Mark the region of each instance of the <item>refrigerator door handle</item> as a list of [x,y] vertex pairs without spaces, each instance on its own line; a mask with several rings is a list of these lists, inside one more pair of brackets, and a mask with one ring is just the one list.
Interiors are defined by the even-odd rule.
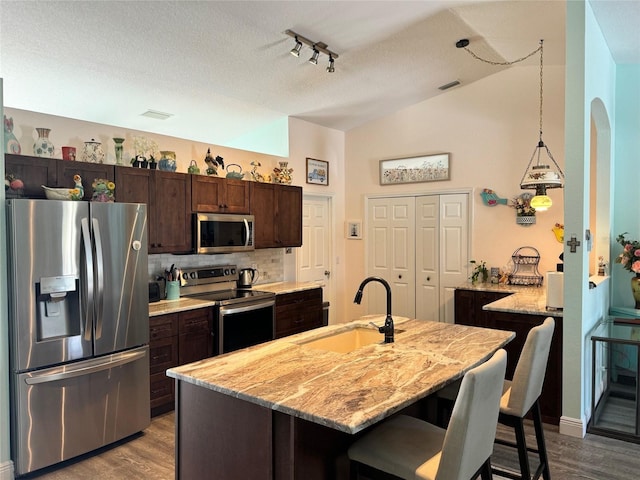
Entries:
[[111,359],[95,365],[85,366],[78,368],[73,368],[67,371],[55,373],[34,373],[32,376],[25,378],[25,383],[29,385],[48,383],[86,375],[124,365],[138,360],[145,357],[147,353],[146,350],[129,352],[111,356]]
[[84,317],[85,321],[84,332],[84,340],[91,341],[93,334],[94,290],[93,255],[91,240],[91,236],[88,219],[86,217],[81,219],[81,233],[85,262],[84,266],[85,272],[85,277],[82,282],[85,286],[83,293],[85,298],[84,305]]
[[96,318],[95,331],[95,339],[101,338],[102,334],[103,319],[104,291],[104,265],[103,250],[98,219],[92,219],[94,245],[95,245],[96,284],[96,289],[95,314]]

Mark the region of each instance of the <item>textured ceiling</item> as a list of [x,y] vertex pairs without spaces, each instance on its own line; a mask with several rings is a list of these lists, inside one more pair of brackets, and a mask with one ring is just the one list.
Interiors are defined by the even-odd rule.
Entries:
[[[564,65],[565,1],[336,1],[229,1],[101,1],[32,1],[0,1],[0,74],[4,79],[5,106],[242,148],[238,143],[253,131],[263,131],[289,115],[343,131],[442,93],[437,87],[457,79],[464,85],[502,69],[475,60],[454,45],[459,38],[470,38],[473,51],[494,60],[515,59],[535,49],[540,38],[545,38],[545,65]],[[312,40],[328,44],[329,49],[339,54],[333,74],[326,73],[327,57],[321,54],[317,67],[306,62],[312,51],[306,46],[298,59],[288,54],[295,42],[283,32],[289,28]],[[168,120],[153,120],[140,115],[150,109],[173,114]],[[630,3],[622,1],[593,1],[609,5]],[[611,21],[629,22],[628,14]]]

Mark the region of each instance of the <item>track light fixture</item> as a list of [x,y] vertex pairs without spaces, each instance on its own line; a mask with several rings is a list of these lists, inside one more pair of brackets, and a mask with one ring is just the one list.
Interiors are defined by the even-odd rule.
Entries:
[[318,61],[319,53],[318,49],[317,51],[314,44],[313,49],[313,53],[311,58],[307,61],[312,64],[317,65]]
[[295,36],[296,45],[295,46],[290,52],[292,56],[299,57],[301,48],[302,48],[302,43],[299,41],[297,36]]
[[330,73],[335,73],[334,60],[331,54],[329,57],[329,64],[326,69],[327,72]]
[[303,44],[311,48],[313,52],[308,61],[314,65],[318,65],[319,54],[322,53],[329,57],[329,65],[325,68],[328,73],[335,73],[335,67],[334,62],[339,56],[338,54],[328,49],[326,44],[322,42],[314,42],[290,30],[286,30],[284,33],[289,36],[294,38],[296,43],[294,47],[290,52],[294,57],[299,57],[301,50]]

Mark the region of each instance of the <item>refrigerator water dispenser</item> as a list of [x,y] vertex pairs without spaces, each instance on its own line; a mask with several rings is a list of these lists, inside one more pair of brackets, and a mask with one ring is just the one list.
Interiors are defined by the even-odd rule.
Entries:
[[75,336],[81,334],[81,317],[79,307],[79,296],[78,279],[73,276],[58,276],[54,277],[43,277],[35,284],[37,308],[37,337],[38,341],[55,338]]

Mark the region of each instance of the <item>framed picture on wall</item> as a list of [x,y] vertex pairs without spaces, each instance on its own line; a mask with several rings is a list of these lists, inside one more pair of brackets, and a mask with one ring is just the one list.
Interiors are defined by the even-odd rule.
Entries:
[[442,153],[440,154],[426,155],[422,156],[387,160],[380,160],[380,185],[384,185],[425,182],[449,180],[449,153]]
[[362,224],[361,220],[349,220],[346,224],[346,239],[362,239]]
[[311,184],[323,185],[327,186],[329,183],[329,162],[310,158],[306,158],[306,183]]

